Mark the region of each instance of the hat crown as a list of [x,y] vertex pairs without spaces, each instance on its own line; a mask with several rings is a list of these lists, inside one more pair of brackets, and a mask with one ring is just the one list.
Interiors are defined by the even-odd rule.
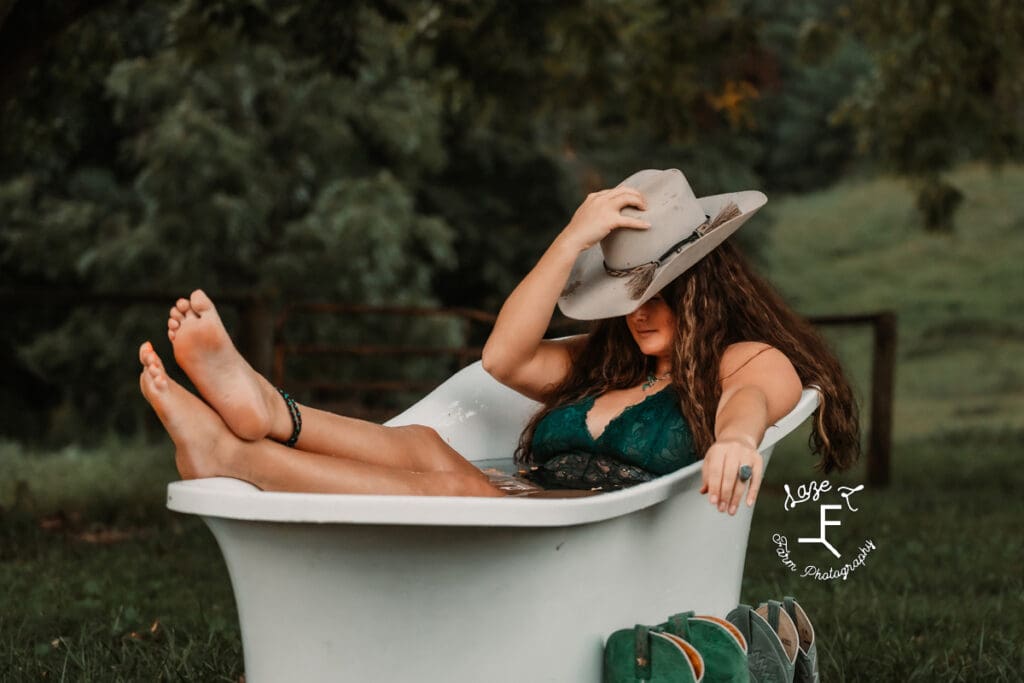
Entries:
[[622,215],[641,219],[652,225],[647,231],[624,228],[612,230],[600,243],[606,266],[611,269],[624,270],[655,261],[692,233],[706,221],[706,215],[683,173],[677,169],[659,170],[648,169],[637,172],[623,181],[618,185],[637,189],[645,198],[648,208],[643,211],[628,207],[621,211]]

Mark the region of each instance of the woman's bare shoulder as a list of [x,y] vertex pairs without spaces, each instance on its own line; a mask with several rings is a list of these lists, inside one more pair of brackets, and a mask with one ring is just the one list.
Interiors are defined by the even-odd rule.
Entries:
[[762,360],[759,364],[766,360],[770,362],[777,362],[783,359],[788,363],[788,358],[779,350],[767,343],[758,341],[744,341],[731,344],[724,351],[719,365],[720,377],[723,381],[749,364],[757,358],[768,354],[768,358]]
[[768,343],[753,341],[745,341],[732,344],[724,351],[719,367],[722,386],[722,398],[745,387],[754,386],[764,393],[769,405],[769,412],[773,420],[787,413],[799,399],[803,387],[799,376],[790,359],[781,351]]

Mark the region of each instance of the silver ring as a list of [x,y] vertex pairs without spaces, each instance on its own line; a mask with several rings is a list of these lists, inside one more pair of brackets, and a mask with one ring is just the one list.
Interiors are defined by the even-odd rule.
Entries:
[[745,482],[752,478],[753,471],[751,465],[743,465],[739,468],[738,477],[740,481]]

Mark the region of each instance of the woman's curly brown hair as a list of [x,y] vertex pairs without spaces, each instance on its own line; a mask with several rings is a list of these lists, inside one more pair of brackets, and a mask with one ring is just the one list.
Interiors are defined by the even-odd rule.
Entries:
[[[714,418],[721,394],[720,361],[727,346],[742,341],[761,341],[781,351],[792,363],[804,386],[818,386],[821,398],[810,440],[811,450],[822,457],[816,467],[823,473],[849,468],[860,455],[858,413],[852,390],[837,359],[814,327],[788,307],[773,287],[754,271],[730,239],[726,241],[662,290],[662,295],[676,316],[677,326],[672,364],[672,383],[681,401],[681,410],[693,434],[696,451],[701,458],[714,441]],[[575,355],[569,375],[549,393],[543,408],[534,415],[521,436],[515,459],[521,463],[531,463],[533,434],[539,421],[554,409],[593,396],[638,385],[655,367],[655,358],[642,355],[622,316],[595,322],[583,348]]]

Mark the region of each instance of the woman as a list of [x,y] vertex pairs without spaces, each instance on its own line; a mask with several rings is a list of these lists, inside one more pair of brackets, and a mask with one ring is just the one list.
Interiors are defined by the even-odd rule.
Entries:
[[[748,192],[697,199],[679,170],[637,172],[616,188],[590,195],[503,306],[483,352],[483,367],[501,382],[545,404],[523,434],[518,454],[523,462],[538,464],[530,478],[545,488],[616,487],[635,484],[703,457],[703,492],[720,511],[736,514],[749,480],[746,503],[753,506],[763,475],[763,459],[756,449],[767,427],[794,408],[804,384],[820,386],[823,398],[812,437],[825,471],[850,466],[857,456],[857,425],[851,393],[838,364],[815,333],[786,307],[766,283],[753,274],[732,245],[722,242],[766,202],[762,193]],[[427,495],[504,496],[507,491],[452,449],[433,429],[423,426],[386,427],[298,405],[253,370],[234,348],[209,297],[198,290],[172,307],[167,327],[176,358],[207,403],[172,382],[148,341],[140,349],[142,390],[176,444],[176,463],[183,478],[227,476],[249,481],[264,490]],[[600,320],[591,334],[559,340],[542,340],[556,303],[571,317]]]

